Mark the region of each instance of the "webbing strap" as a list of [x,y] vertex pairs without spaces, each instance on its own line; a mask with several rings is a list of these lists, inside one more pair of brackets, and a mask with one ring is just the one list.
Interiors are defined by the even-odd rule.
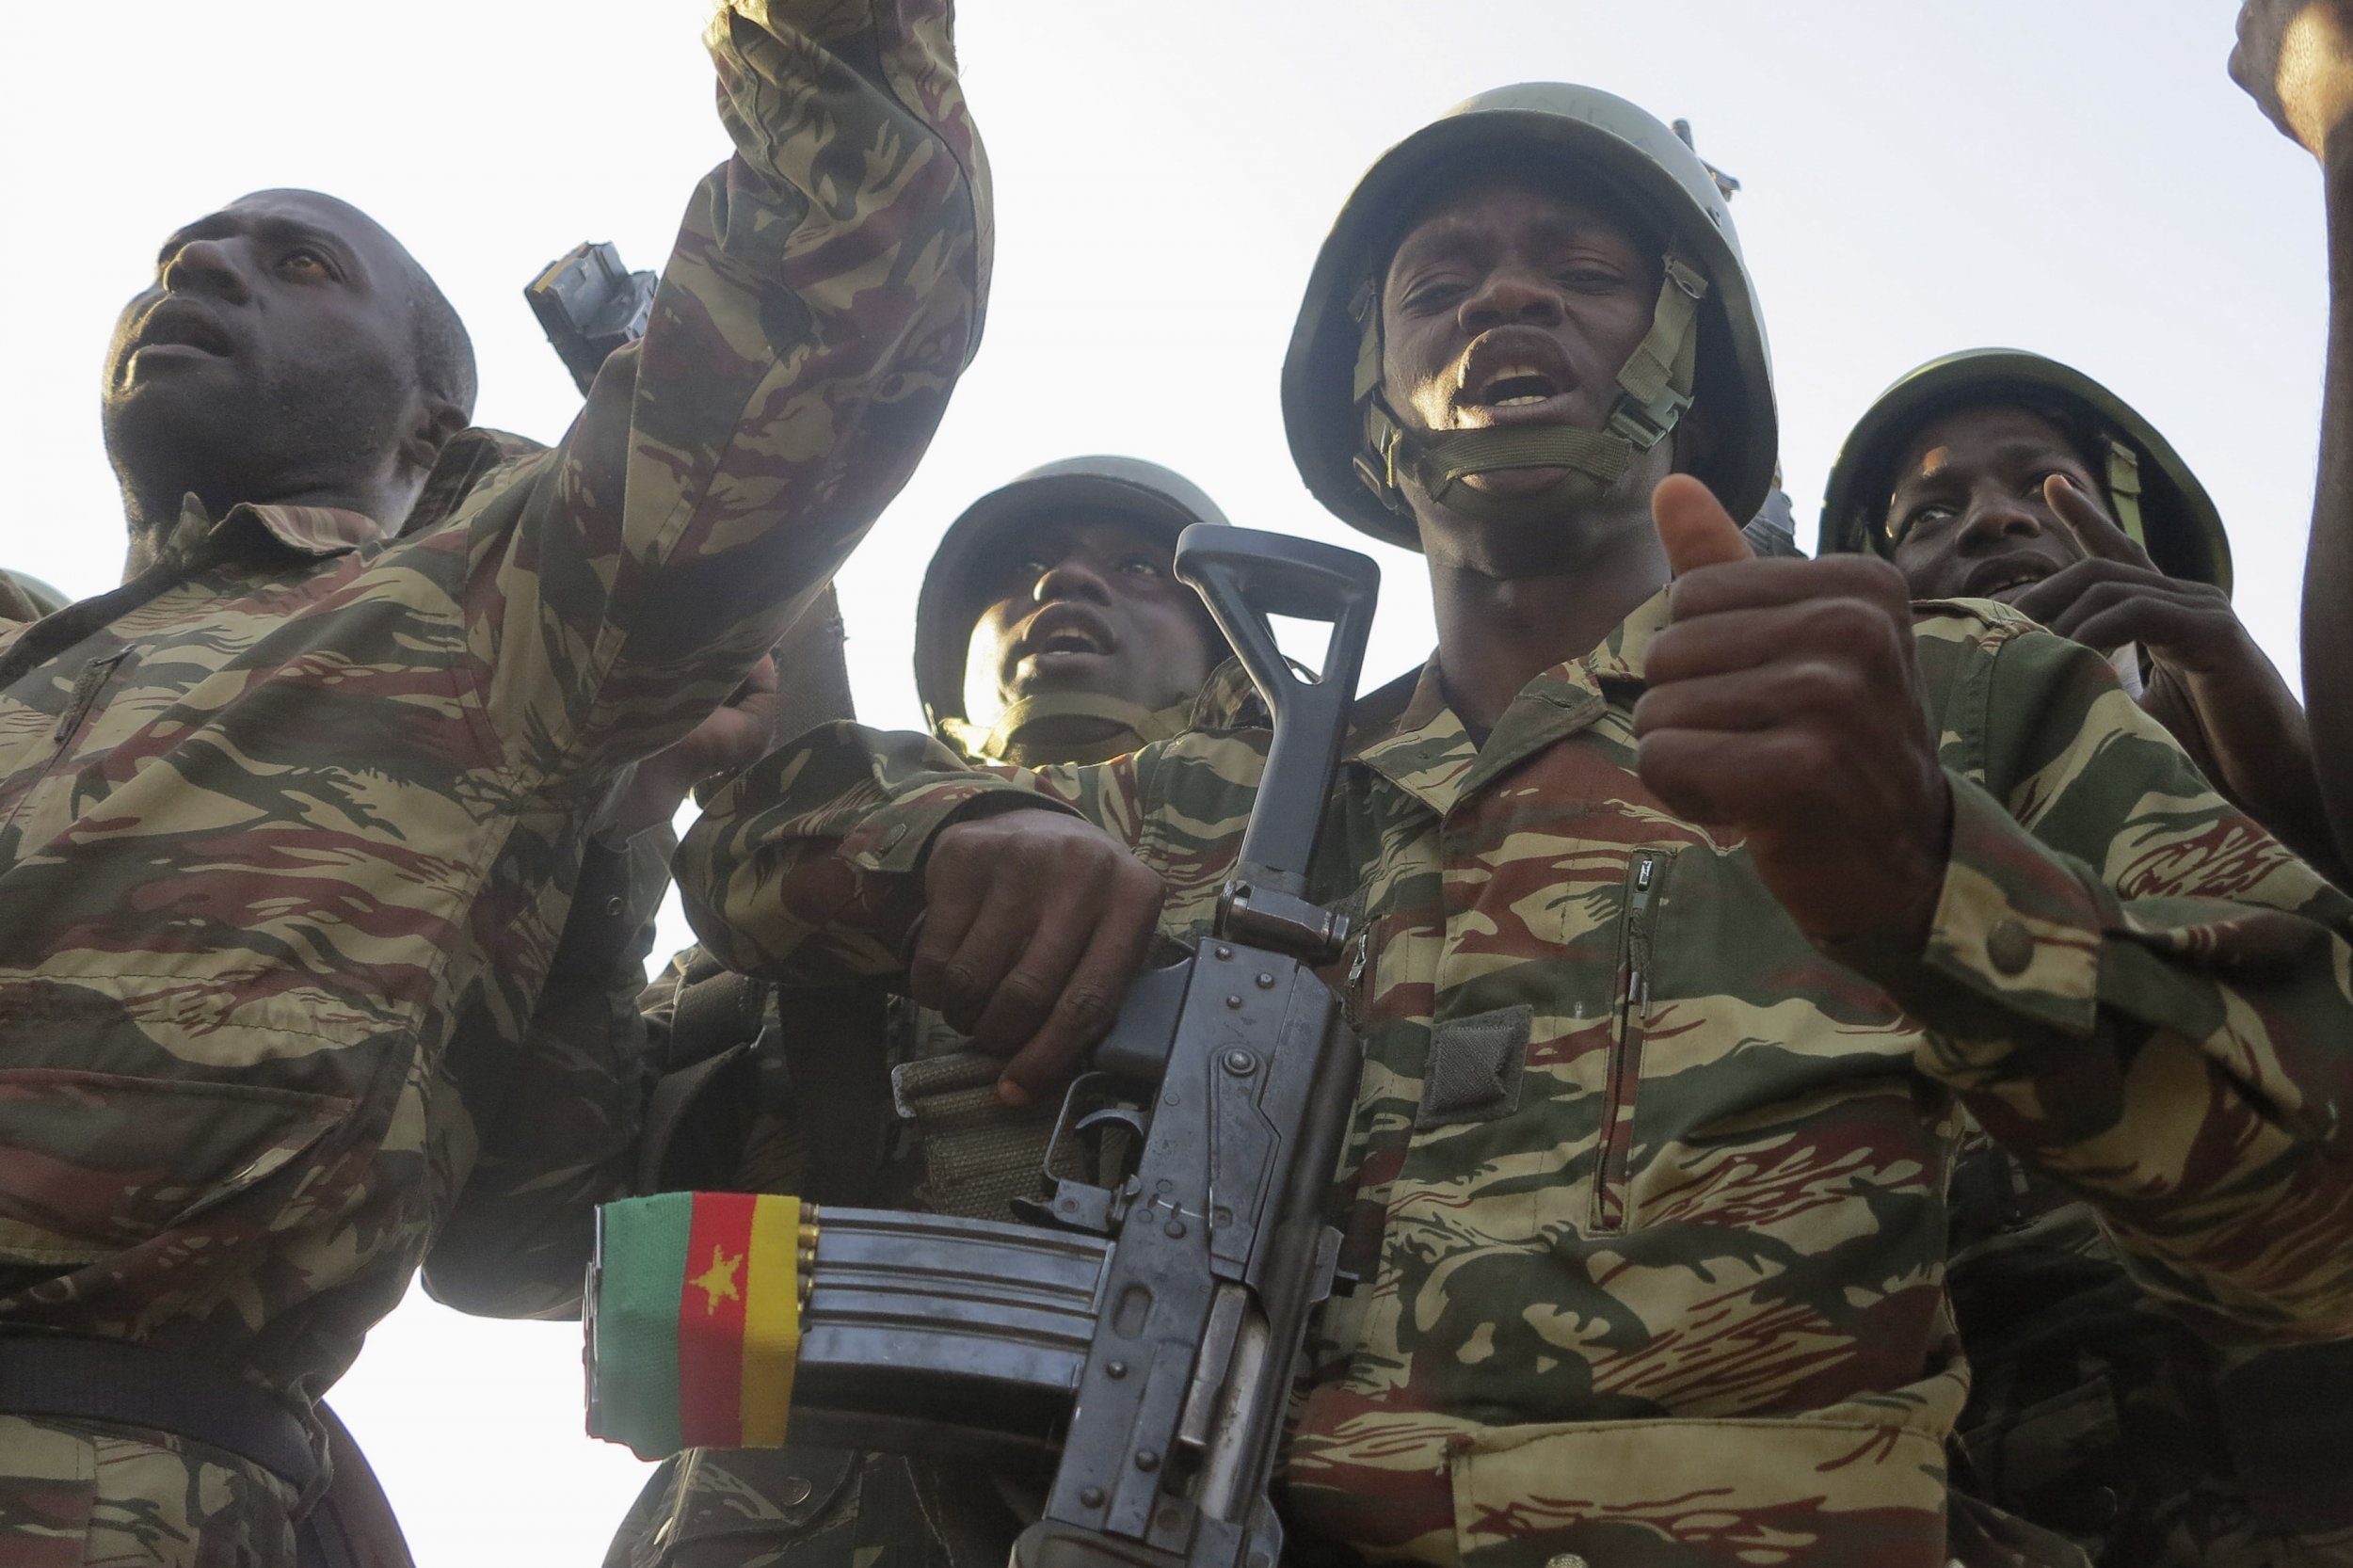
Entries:
[[984,760],[1014,760],[1024,730],[1044,722],[1071,717],[1101,720],[1136,738],[1128,751],[1178,734],[1179,727],[1167,713],[1110,695],[1075,691],[1052,691],[1020,698],[1007,705],[986,735],[974,744]]
[[1563,426],[1506,426],[1456,432],[1415,441],[1417,476],[1434,498],[1442,498],[1452,486],[1471,474],[1528,468],[1567,468],[1587,474],[1606,488],[1621,479],[1631,465],[1635,448],[1626,440],[1610,434]]
[[1672,252],[1663,260],[1663,277],[1650,329],[1617,376],[1619,393],[1600,431],[1556,426],[1501,426],[1422,436],[1406,429],[1381,399],[1382,344],[1378,307],[1369,285],[1354,304],[1361,332],[1353,381],[1371,460],[1359,456],[1357,470],[1369,487],[1387,498],[1402,468],[1434,499],[1443,499],[1463,478],[1512,469],[1561,468],[1604,490],[1622,480],[1639,453],[1648,452],[1672,432],[1691,402],[1698,350],[1698,309],[1710,288],[1704,274]]
[[1651,328],[1616,378],[1622,393],[1609,417],[1609,426],[1634,442],[1637,449],[1647,451],[1673,430],[1690,400],[1696,368],[1698,307],[1709,290],[1705,277],[1673,252],[1664,258],[1664,274]]
[[2106,485],[2112,511],[2121,530],[2145,551],[2147,547],[2141,503],[2143,489],[2137,453],[2123,443],[2111,440],[2107,442]]
[[915,1124],[925,1164],[924,1198],[934,1211],[963,1217],[1000,1220],[1011,1218],[1011,1199],[1037,1193],[1060,1109],[1053,1100],[1016,1109],[999,1099],[995,1085],[1002,1071],[1001,1061],[969,1049],[903,1063],[891,1074],[892,1097],[900,1116]]

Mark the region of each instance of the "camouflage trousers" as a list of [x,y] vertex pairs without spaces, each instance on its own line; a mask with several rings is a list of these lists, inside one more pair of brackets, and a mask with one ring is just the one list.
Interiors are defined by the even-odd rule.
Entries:
[[952,1466],[886,1455],[791,1447],[773,1450],[690,1449],[663,1464],[632,1507],[605,1558],[605,1568],[1001,1568],[1019,1525],[986,1477],[970,1464]]
[[298,1499],[285,1482],[259,1466],[222,1450],[162,1432],[78,1421],[0,1416],[0,1568],[294,1568],[296,1554],[292,1515]]

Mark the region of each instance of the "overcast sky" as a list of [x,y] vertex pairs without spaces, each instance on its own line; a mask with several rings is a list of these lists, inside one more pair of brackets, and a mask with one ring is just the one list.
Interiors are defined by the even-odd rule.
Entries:
[[[1745,183],[1735,208],[1775,344],[1787,478],[1808,543],[1823,475],[1846,429],[1882,386],[1917,361],[1960,347],[2013,344],[2070,360],[2137,403],[2197,467],[2231,523],[2243,615],[2293,680],[2296,600],[2315,438],[2324,297],[2317,173],[2227,81],[2232,0],[1005,0],[968,7],[959,25],[968,91],[998,177],[999,248],[986,339],[922,468],[841,577],[858,706],[873,723],[916,722],[908,668],[914,568],[964,501],[1031,465],[1084,451],[1131,452],[1190,472],[1239,522],[1353,540],[1310,502],[1287,460],[1275,378],[1310,257],[1352,181],[1382,148],[1473,91],[1529,77],[1587,81],[1697,125],[1702,152]],[[694,180],[725,152],[698,38],[708,0],[408,0],[392,6],[321,6],[314,0],[9,0],[0,7],[0,152],[12,224],[0,254],[0,307],[18,351],[2,418],[16,497],[0,530],[0,559],[79,594],[108,586],[121,562],[120,508],[99,444],[96,391],[108,328],[169,230],[257,186],[309,185],[355,200],[405,239],[465,314],[482,360],[482,421],[552,440],[578,402],[519,295],[543,263],[582,239],[615,239],[633,265],[656,264]],[[470,1321],[411,1297],[333,1397],[383,1474],[424,1568],[596,1562],[642,1471],[625,1453],[580,1437],[577,1328]],[[1372,546],[1389,575],[1369,679],[1417,664],[1431,635],[1418,563]]]

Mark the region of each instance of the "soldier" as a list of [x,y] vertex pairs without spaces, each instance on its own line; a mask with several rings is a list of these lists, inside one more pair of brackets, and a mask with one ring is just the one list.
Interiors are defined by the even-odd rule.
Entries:
[[[1034,469],[973,503],[946,529],[918,593],[916,687],[936,736],[972,760],[1032,766],[1108,759],[1182,731],[1198,691],[1229,650],[1197,597],[1172,576],[1176,539],[1190,523],[1226,520],[1209,495],[1176,472],[1142,459],[1110,456],[1071,458]],[[996,1069],[928,1010],[880,1007],[871,987],[791,994],[728,973],[699,948],[681,952],[644,1000],[648,1024],[671,1075],[657,1093],[642,1182],[648,1192],[695,1187],[802,1193],[820,1202],[882,1203],[1002,1221],[1012,1197],[1034,1192],[1052,1127],[1051,1106],[1004,1107],[988,1091]],[[794,1446],[778,1450],[691,1450],[669,1461],[650,1479],[608,1552],[607,1568],[855,1567],[878,1550],[890,1568],[1003,1561],[1024,1505],[985,1470]],[[966,717],[967,683],[992,689],[1002,710],[985,729]],[[844,1041],[866,1041],[872,1062],[845,1061]],[[713,1136],[728,1107],[760,1108]]]
[[[925,716],[935,733],[974,760],[1021,764],[1105,760],[1180,732],[1204,681],[1229,651],[1197,597],[1171,574],[1176,536],[1193,521],[1225,522],[1215,504],[1191,481],[1161,466],[1133,457],[1073,457],[1034,469],[975,502],[949,526],[928,567],[918,600],[916,680]],[[999,704],[996,718],[984,729],[967,714],[967,678],[976,673]],[[976,631],[987,633],[986,649],[973,649]]]
[[484,471],[484,444],[461,434],[472,384],[461,329],[408,252],[356,209],[307,192],[260,192],[178,232],[119,326],[105,377],[105,427],[134,539],[124,585],[0,636],[0,1556],[149,1564],[282,1564],[325,1474],[312,1406],[401,1294],[470,1159],[468,1089],[501,1065],[452,1054],[455,1023],[478,1006],[519,1020],[540,987],[565,897],[559,872],[625,766],[679,740],[728,696],[817,591],[914,465],[975,342],[986,251],[985,177],[954,76],[945,0],[881,12],[738,0],[713,17],[709,37],[736,155],[696,192],[642,353],[608,364],[571,435],[551,455],[488,474],[447,522],[392,538],[438,463]]
[[[1945,1176],[1969,1117],[2093,1203],[2148,1288],[2217,1340],[2275,1342],[2353,1333],[2346,1111],[2353,1088],[2350,903],[2212,791],[2097,656],[1994,605],[1913,610],[1895,568],[1873,559],[1752,560],[1731,520],[1754,514],[1773,470],[1774,419],[1763,330],[1729,216],[1705,168],[1650,115],[1592,88],[1530,84],[1481,96],[1382,157],[1349,201],[1313,272],[1283,380],[1290,447],[1314,494],[1355,526],[1427,555],[1439,644],[1426,669],[1362,705],[1306,896],[1350,906],[1356,935],[1331,978],[1364,1033],[1365,1070],[1342,1173],[1353,1294],[1325,1308],[1285,1467],[1290,1537],[1303,1549],[1492,1568],[1785,1563],[1833,1568],[2084,1560],[2068,1544],[1949,1491],[1943,1454],[1968,1388],[1945,1295]],[[784,978],[850,970],[894,977],[1003,1059],[1007,1098],[1049,1091],[1103,1029],[1153,934],[1204,930],[1231,865],[1268,737],[1248,724],[1184,736],[1096,768],[965,771],[930,741],[835,727],[754,766],[712,802],[676,862],[697,932],[734,965]]]
[[[2192,471],[2137,410],[2083,373],[2032,353],[1983,349],[1946,356],[1901,376],[1857,423],[1826,483],[1822,550],[1881,554],[1898,567],[1916,599],[1992,598],[2116,658],[2119,676],[2224,794],[2283,839],[2333,860],[2301,709],[2230,607],[2231,552],[2218,513]],[[2353,1407],[2310,1395],[2353,1378],[2353,1343],[2226,1354],[2200,1339],[2138,1291],[2089,1206],[1973,1130],[1952,1177],[1950,1286],[1974,1382],[1958,1434],[1966,1459],[1956,1484],[2073,1540],[2101,1563],[2138,1568],[2247,1568],[2353,1560]]]
[[1826,552],[1872,552],[1895,563],[1916,599],[1982,597],[2009,604],[2062,634],[2118,656],[2119,677],[2226,796],[2309,858],[2335,860],[2313,769],[2304,711],[2231,607],[2231,552],[2220,517],[2198,477],[2139,412],[2083,372],[2035,354],[1987,348],[1950,355],[1909,372],[1878,399],[1850,433],[1827,482],[1820,547]]

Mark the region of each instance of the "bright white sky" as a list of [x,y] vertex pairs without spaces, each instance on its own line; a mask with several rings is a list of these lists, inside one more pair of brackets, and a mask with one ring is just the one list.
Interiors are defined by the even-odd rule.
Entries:
[[[1381,148],[1475,90],[1529,77],[1587,81],[1697,125],[1702,151],[1746,183],[1735,207],[1777,348],[1787,481],[1809,537],[1823,474],[1852,419],[1899,372],[1951,348],[2008,343],[2074,361],[2139,405],[2200,471],[2232,524],[2243,615],[2293,680],[2296,600],[2313,461],[2324,301],[2318,181],[2310,160],[2278,136],[2225,77],[2233,0],[1197,0],[1162,7],[1093,0],[968,4],[961,28],[967,85],[998,176],[999,249],[986,342],[921,470],[841,577],[859,710],[872,723],[917,722],[908,669],[913,586],[940,528],[972,495],[1037,462],[1090,450],[1135,453],[1192,472],[1239,522],[1352,540],[1299,487],[1279,428],[1275,375],[1311,255],[1350,184]],[[552,440],[578,401],[519,296],[540,264],[582,239],[613,239],[638,267],[664,256],[688,187],[724,151],[697,36],[709,0],[424,0],[352,8],[298,0],[11,0],[0,8],[0,156],[13,240],[0,248],[0,296],[19,351],[0,408],[18,499],[0,531],[0,560],[85,595],[117,578],[120,506],[100,445],[95,391],[109,325],[168,231],[256,186],[308,185],[353,200],[407,240],[470,322],[483,366],[482,421]],[[332,1397],[375,1459],[425,1568],[597,1562],[643,1467],[581,1434],[576,1328],[470,1321],[411,1296]],[[1370,676],[1417,664],[1430,642],[1426,593],[1413,557],[1378,551],[1390,576]]]

